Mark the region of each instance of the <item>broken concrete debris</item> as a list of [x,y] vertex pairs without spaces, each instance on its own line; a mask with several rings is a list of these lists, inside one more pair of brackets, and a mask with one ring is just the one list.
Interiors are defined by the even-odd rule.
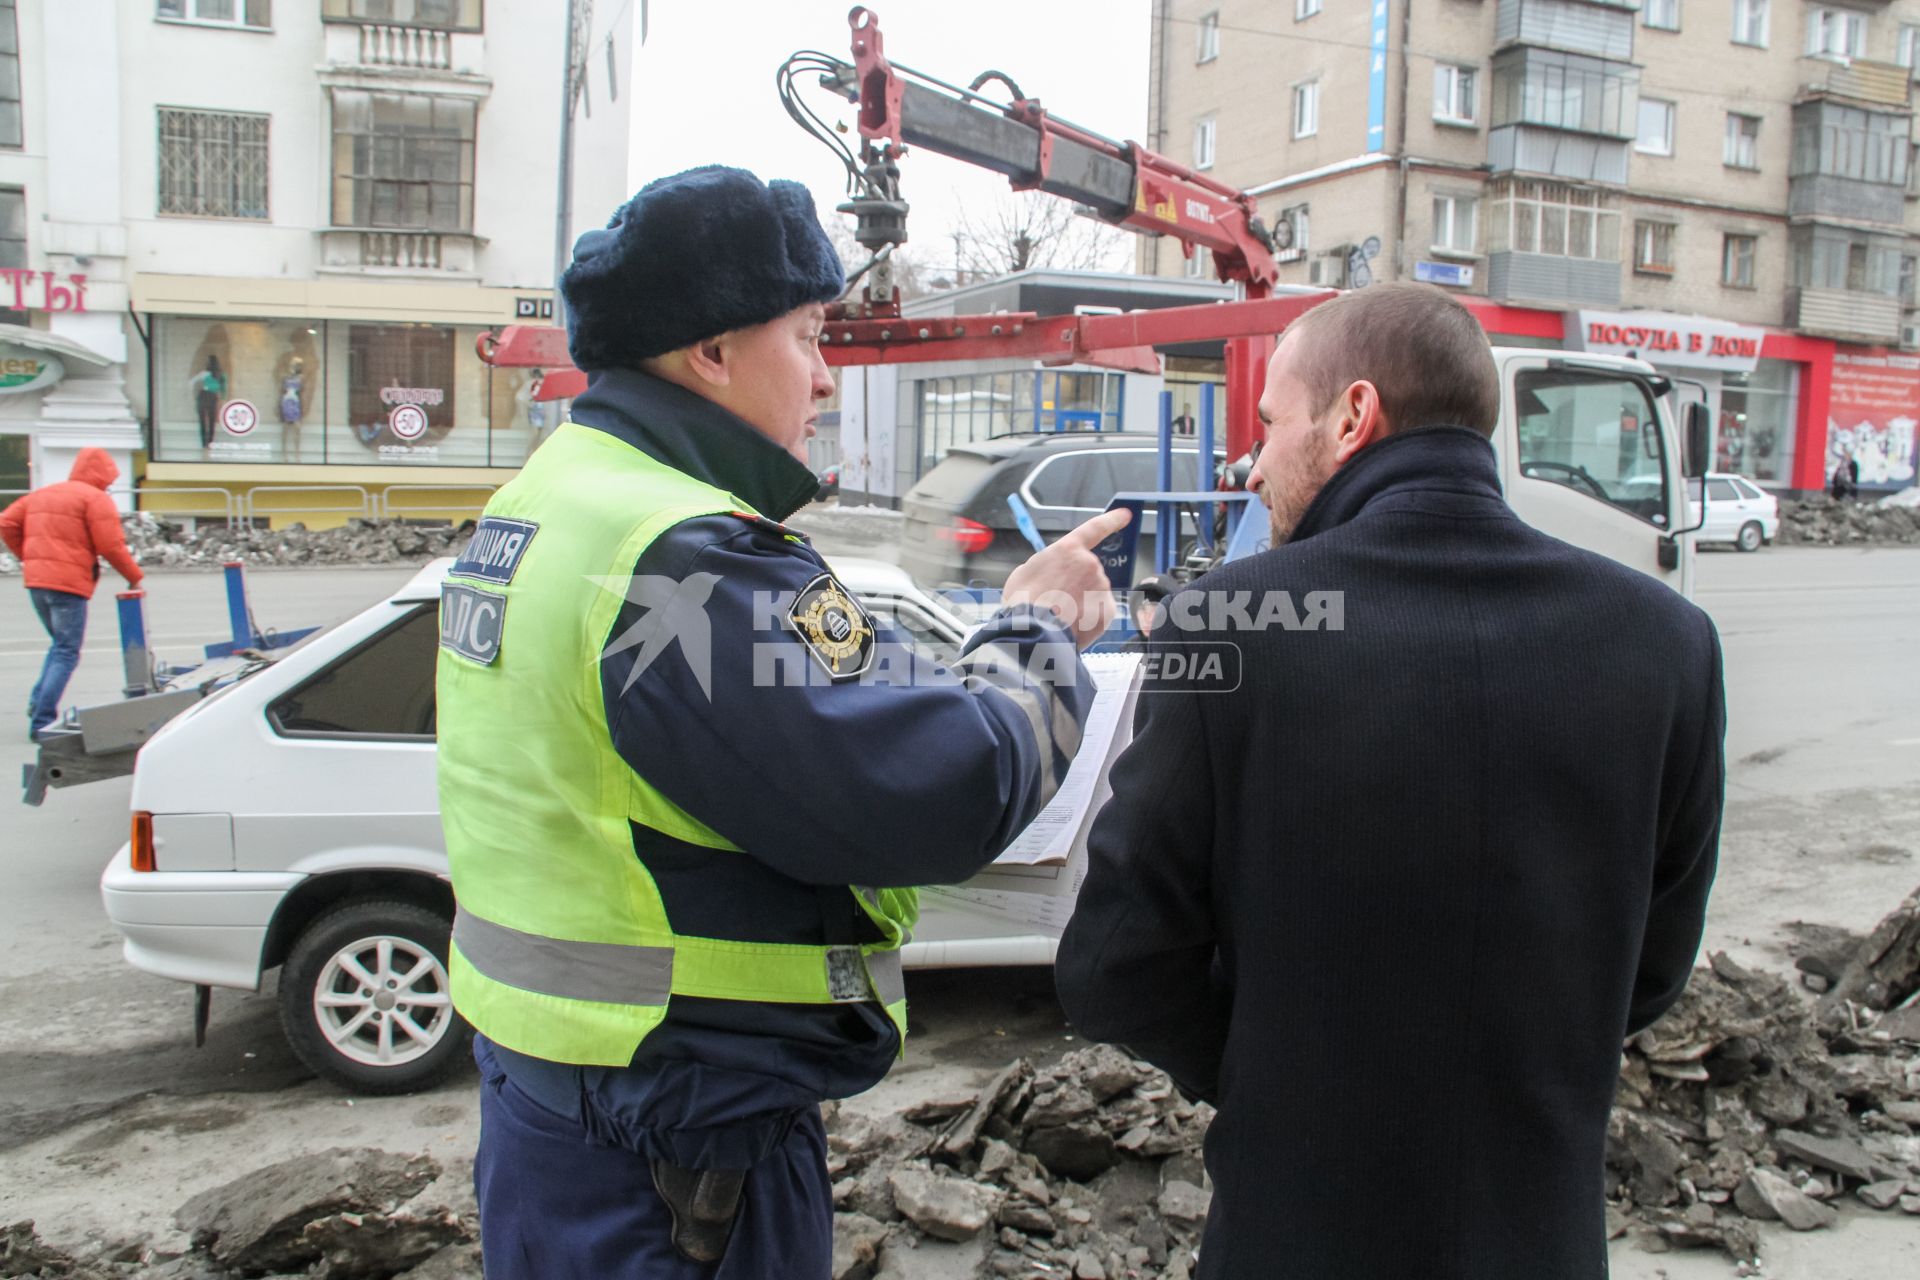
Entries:
[[1908,544],[1920,542],[1920,507],[1883,501],[1835,501],[1826,495],[1813,495],[1800,500],[1783,499],[1779,504],[1780,524],[1775,541],[1784,544],[1837,545]]

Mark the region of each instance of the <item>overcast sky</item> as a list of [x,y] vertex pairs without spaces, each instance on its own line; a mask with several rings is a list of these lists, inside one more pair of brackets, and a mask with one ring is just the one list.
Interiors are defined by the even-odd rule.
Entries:
[[[801,180],[813,190],[824,219],[844,197],[844,171],[831,153],[789,120],[776,95],[773,74],[792,52],[812,48],[850,62],[849,0],[650,0],[648,42],[636,52],[629,186],[704,163],[735,163],[760,175]],[[987,67],[1005,71],[1029,94],[1070,121],[1115,139],[1145,139],[1150,0],[881,0],[875,4],[889,59],[963,87]],[[960,203],[992,202],[1008,190],[1006,179],[941,156],[914,151],[902,163],[902,192],[910,204],[910,247],[924,263],[939,265]],[[811,77],[804,82],[807,100],[825,119],[853,124],[851,105],[815,88]]]

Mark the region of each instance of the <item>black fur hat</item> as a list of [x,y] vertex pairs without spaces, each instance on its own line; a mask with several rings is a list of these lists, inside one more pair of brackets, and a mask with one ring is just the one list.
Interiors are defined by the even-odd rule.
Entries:
[[651,182],[615,213],[606,230],[585,232],[575,244],[573,260],[561,280],[572,360],[583,370],[623,368],[728,331],[764,323],[807,303],[835,301],[844,290],[843,268],[816,215],[811,193],[800,183],[778,179],[766,184],[746,170],[716,165],[697,168]]

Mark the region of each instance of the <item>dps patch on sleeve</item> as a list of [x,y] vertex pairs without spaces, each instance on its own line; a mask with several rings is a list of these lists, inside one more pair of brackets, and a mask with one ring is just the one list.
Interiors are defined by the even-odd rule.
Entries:
[[873,621],[856,600],[829,574],[822,573],[800,592],[789,612],[788,619],[798,637],[826,673],[835,680],[854,678],[864,673],[872,661],[875,643]]
[[503,595],[457,583],[443,582],[440,608],[440,646],[481,665],[491,665],[498,656],[507,601]]

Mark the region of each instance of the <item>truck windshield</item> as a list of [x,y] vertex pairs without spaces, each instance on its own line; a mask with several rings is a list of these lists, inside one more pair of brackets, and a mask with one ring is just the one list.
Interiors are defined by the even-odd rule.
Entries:
[[1519,371],[1516,383],[1517,443],[1521,476],[1559,483],[1664,529],[1669,521],[1665,440],[1648,388],[1635,378],[1598,369],[1546,368]]

